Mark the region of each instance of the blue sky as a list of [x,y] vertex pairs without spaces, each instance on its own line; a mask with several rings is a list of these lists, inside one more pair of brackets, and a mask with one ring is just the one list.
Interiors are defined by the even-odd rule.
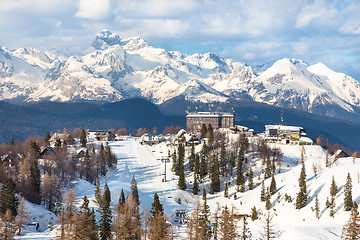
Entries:
[[221,56],[238,60],[253,65],[269,62],[285,57],[302,59],[310,64],[322,62],[336,71],[347,73],[360,81],[360,0],[340,0],[336,1],[316,0],[254,0],[250,1],[240,0],[102,0],[0,0],[0,45],[10,48],[33,47],[45,50],[50,48],[67,49],[71,52],[77,52],[90,46],[97,33],[105,28],[124,37],[137,36],[142,37],[151,45],[169,50],[177,50],[187,53],[202,52],[213,52]]

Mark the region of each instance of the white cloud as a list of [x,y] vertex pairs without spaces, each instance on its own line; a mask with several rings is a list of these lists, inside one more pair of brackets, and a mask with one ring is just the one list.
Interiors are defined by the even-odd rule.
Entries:
[[44,15],[41,16],[46,16],[50,14],[54,14],[62,12],[71,10],[74,5],[74,0],[50,0],[52,1],[44,0],[1,0],[1,5],[0,12],[8,13],[21,14],[22,12],[26,12],[28,14],[40,13]]
[[118,3],[115,9],[114,13],[119,16],[136,17],[144,18],[153,17],[168,17],[173,18],[173,17],[195,9],[198,5],[195,0],[140,0],[142,1],[136,0],[125,0]]
[[295,28],[302,28],[306,27],[310,25],[314,25],[319,27],[324,26],[330,26],[337,25],[337,21],[336,19],[338,12],[335,7],[324,0],[315,0],[313,3],[304,5],[297,17]]
[[339,29],[340,32],[346,34],[356,35],[360,35],[360,19],[359,15],[360,11],[360,2],[355,2],[357,1],[353,2],[350,2],[348,6],[344,9],[344,13],[346,20],[345,22]]
[[79,9],[77,13],[76,12],[75,17],[81,18],[98,20],[103,19],[109,16],[110,10],[110,1],[108,0],[80,0],[79,5]]
[[309,63],[313,60],[324,62],[328,59],[346,59],[348,65],[355,69],[355,62],[360,62],[360,48],[359,44],[360,26],[360,0],[341,1],[337,0],[251,0],[91,0],[1,0],[0,15],[1,45],[13,48],[33,46],[45,49],[49,47],[60,48],[73,47],[85,48],[89,46],[99,31],[103,29],[108,29],[125,37],[137,36],[145,38],[151,44],[173,50],[183,50],[188,53],[209,51],[238,60],[243,60],[250,64],[256,62],[260,63],[266,61],[286,57],[301,58]]
[[179,37],[188,30],[188,24],[186,21],[167,19],[154,19],[150,18],[138,19],[129,19],[125,18],[117,17],[116,22],[120,24],[123,28],[127,28],[123,32],[128,36],[154,37],[159,38],[174,38]]

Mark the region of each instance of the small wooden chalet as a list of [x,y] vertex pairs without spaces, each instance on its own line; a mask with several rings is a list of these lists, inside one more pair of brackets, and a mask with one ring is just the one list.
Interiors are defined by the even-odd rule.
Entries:
[[56,154],[53,148],[51,147],[47,147],[43,149],[40,154],[40,158],[46,158],[47,156],[51,156]]
[[15,166],[16,164],[16,163],[20,162],[21,158],[21,155],[16,153],[10,153],[5,155],[4,155],[0,157],[1,162],[4,163],[8,164],[11,168],[11,166]]
[[109,131],[95,131],[93,134],[95,139],[98,141],[115,141],[116,135]]
[[194,134],[190,134],[186,133],[185,135],[184,133],[185,141],[185,145],[190,145],[190,146],[194,144],[195,145],[197,145],[201,143],[201,140],[199,136],[198,138],[198,136]]
[[83,148],[79,149],[76,153],[76,157],[80,159],[83,159],[85,156],[87,150],[88,152],[87,148]]
[[146,133],[142,136],[141,137],[141,144],[146,144],[148,145],[157,144],[161,142],[165,141],[165,139],[163,135],[154,135],[147,133]]
[[64,140],[67,144],[71,144],[74,143],[74,139],[69,135],[71,134],[64,133],[66,134],[62,133],[54,133],[49,140],[49,142],[51,146],[55,146],[56,141],[59,139],[62,142],[60,143],[64,143]]
[[342,158],[349,157],[349,154],[348,154],[343,150],[340,149],[336,151],[333,156],[334,156],[335,160],[336,159]]
[[188,146],[194,144],[196,145],[201,143],[201,139],[197,135],[190,133],[190,134],[185,131],[187,130],[181,129],[176,135],[176,136],[173,142],[175,144],[180,144],[178,143],[183,142]]

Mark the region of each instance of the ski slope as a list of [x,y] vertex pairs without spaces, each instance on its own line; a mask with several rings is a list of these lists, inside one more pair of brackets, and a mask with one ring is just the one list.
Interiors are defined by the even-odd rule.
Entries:
[[[349,212],[343,211],[343,189],[348,171],[351,175],[353,186],[353,200],[360,201],[359,167],[360,159],[356,159],[355,165],[351,157],[339,159],[331,168],[325,168],[325,152],[320,146],[305,146],[305,159],[308,195],[308,204],[300,210],[296,210],[294,205],[298,186],[298,180],[301,168],[300,160],[301,146],[275,145],[270,146],[280,148],[284,155],[281,173],[275,175],[278,192],[271,197],[272,207],[271,211],[276,213],[274,220],[283,233],[279,239],[286,240],[323,239],[332,240],[339,239],[343,226],[349,218]],[[122,140],[109,143],[118,160],[116,169],[108,173],[106,177],[101,178],[101,186],[107,183],[111,191],[112,207],[117,204],[122,188],[127,197],[130,193],[130,183],[134,174],[138,187],[142,212],[146,209],[151,209],[154,192],[158,193],[165,212],[169,219],[172,220],[177,209],[184,209],[191,212],[197,200],[201,200],[201,192],[197,197],[191,194],[193,175],[188,173],[186,177],[187,187],[186,191],[179,190],[177,186],[178,178],[171,171],[171,162],[166,164],[166,182],[163,182],[165,171],[165,164],[160,159],[168,155],[168,149],[173,153],[174,148],[163,143],[151,146],[141,145],[138,138],[132,137],[127,137]],[[222,183],[224,179],[232,183],[229,189],[229,198],[224,198],[224,183],[221,187],[221,192],[211,195],[207,193],[208,201],[213,214],[218,207],[233,206],[241,213],[250,214],[253,205],[260,211],[260,216],[266,212],[264,202],[260,202],[260,195],[262,176],[258,178],[263,168],[261,160],[249,158],[249,165],[254,169],[254,181],[256,188],[242,193],[236,192],[237,200],[234,199],[236,175],[222,179]],[[78,205],[79,207],[85,194],[90,200],[90,207],[98,208],[94,200],[94,185],[80,179],[76,184],[75,190],[77,195]],[[329,209],[325,208],[326,197],[330,197],[330,190],[331,179],[333,175],[339,188],[335,201],[336,205],[334,218],[329,216]],[[28,231],[25,235],[17,239],[53,239],[56,233],[48,231],[38,233]],[[261,239],[261,233],[263,226],[263,219],[254,221],[248,220],[253,239]],[[318,221],[312,209],[315,205],[315,197],[317,193],[319,199],[321,216]],[[179,230],[179,238],[186,238],[186,229],[184,225]],[[200,185],[200,189],[205,188],[209,191],[209,182],[207,178]],[[285,193],[289,194],[294,199],[293,203],[285,202],[284,197]],[[315,178],[313,170],[313,163],[320,167]],[[264,181],[267,188],[270,184],[270,178]],[[186,147],[186,156],[189,156],[190,148]],[[45,209],[42,213],[46,216],[50,214]],[[36,210],[31,209],[31,215],[35,214]],[[201,146],[197,146],[195,150],[200,151]],[[181,197],[181,205],[176,201]],[[239,235],[241,232],[239,222]]]

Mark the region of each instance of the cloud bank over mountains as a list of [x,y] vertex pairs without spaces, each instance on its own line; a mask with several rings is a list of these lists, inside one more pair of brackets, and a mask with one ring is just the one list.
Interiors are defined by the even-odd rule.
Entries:
[[91,37],[103,29],[110,29],[124,37],[137,36],[144,38],[149,44],[169,50],[176,50],[188,53],[198,52],[203,53],[211,51],[223,57],[244,61],[253,65],[281,58],[300,58],[310,63],[322,62],[334,70],[348,74],[360,79],[360,51],[358,40],[360,33],[360,23],[359,19],[360,3],[355,0],[344,1],[318,0],[311,1],[291,0],[266,1],[262,0],[249,1],[177,0],[172,1],[160,0],[147,0],[143,1],[133,0],[116,1],[112,0],[55,0],[51,1],[35,0],[21,0],[17,1],[3,0],[0,12],[0,28],[2,35],[0,45],[12,48],[33,47],[45,50],[50,48],[79,50],[89,46]]

